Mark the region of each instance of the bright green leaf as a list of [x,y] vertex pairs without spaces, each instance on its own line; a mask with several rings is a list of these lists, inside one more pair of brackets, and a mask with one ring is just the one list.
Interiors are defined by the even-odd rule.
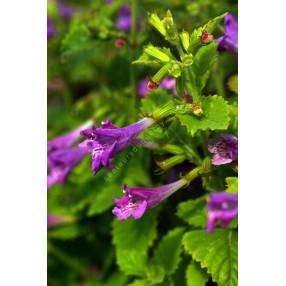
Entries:
[[91,204],[88,211],[88,216],[91,216],[102,213],[107,210],[112,206],[114,205],[112,198],[116,197],[120,197],[122,193],[120,186],[113,184],[109,185],[105,186],[107,187],[102,186],[94,196],[94,198],[91,202]]
[[236,177],[229,177],[227,178],[226,179],[226,183],[227,185],[226,192],[231,193],[238,193],[238,178]]
[[238,280],[237,276],[238,268],[238,241],[237,232],[229,230],[216,229],[212,234],[208,233],[204,230],[194,230],[185,234],[183,238],[183,244],[187,253],[189,253],[195,261],[200,262],[202,268],[207,268],[208,273],[212,276],[212,280],[218,283],[219,286],[238,286]]
[[202,197],[200,198],[186,201],[179,204],[178,207],[177,215],[187,223],[196,227],[200,227],[205,228],[207,223],[207,213],[206,208],[207,202],[206,197]]
[[117,249],[116,252],[117,262],[121,271],[128,275],[134,275],[138,276],[145,277],[147,269],[147,257],[148,255],[146,251],[142,251],[126,250]]
[[200,267],[199,263],[193,262],[188,266],[186,273],[187,286],[205,286],[206,283],[209,279],[209,277],[205,270]]
[[202,105],[203,116],[199,117],[189,114],[180,114],[176,116],[184,127],[185,126],[190,134],[193,135],[199,130],[226,130],[228,126],[230,118],[228,112],[228,105],[226,101],[220,96],[215,95],[211,96],[202,97],[201,103]]
[[167,233],[162,239],[159,243],[157,248],[155,249],[154,258],[154,262],[159,265],[163,267],[165,270],[166,274],[170,275],[170,274],[174,273],[181,259],[180,254],[182,249],[181,248],[181,242],[184,230],[183,228],[175,228]]

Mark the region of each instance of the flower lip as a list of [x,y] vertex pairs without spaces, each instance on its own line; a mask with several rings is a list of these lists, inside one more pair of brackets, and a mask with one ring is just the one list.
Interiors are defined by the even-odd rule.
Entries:
[[225,16],[224,31],[225,35],[215,40],[218,44],[218,49],[220,52],[227,51],[238,52],[238,25],[236,20],[234,16],[230,13],[229,13]]
[[238,196],[237,194],[229,193],[221,192],[223,193],[213,193],[209,195],[208,202],[208,219],[207,232],[211,232],[215,229],[216,223],[219,219],[221,222],[222,228],[225,228],[238,214]]
[[209,140],[208,145],[208,149],[210,153],[214,154],[213,158],[212,159],[212,164],[215,165],[220,165],[230,163],[238,158],[238,138],[231,134],[220,134],[220,135],[213,139]]

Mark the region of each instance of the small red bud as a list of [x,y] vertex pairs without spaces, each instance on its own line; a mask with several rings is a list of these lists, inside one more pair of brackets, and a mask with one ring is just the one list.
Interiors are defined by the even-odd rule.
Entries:
[[201,41],[205,44],[207,44],[213,41],[213,35],[210,33],[206,32],[204,33],[203,33],[201,37]]
[[118,48],[122,48],[126,45],[126,41],[122,38],[119,38],[115,40],[115,47]]
[[147,85],[148,89],[150,90],[157,89],[158,88],[158,84],[150,80]]

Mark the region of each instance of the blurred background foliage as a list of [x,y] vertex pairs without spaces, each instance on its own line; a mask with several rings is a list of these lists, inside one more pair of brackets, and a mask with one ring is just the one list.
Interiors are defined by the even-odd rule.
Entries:
[[[198,275],[202,285],[216,285],[205,272],[195,272],[199,265],[191,261],[188,255],[182,253],[180,259],[177,254],[181,252],[179,243],[186,224],[180,215],[176,216],[178,204],[192,198],[200,197],[208,191],[223,190],[226,177],[235,176],[231,168],[225,167],[220,168],[215,175],[204,179],[196,179],[189,188],[176,194],[172,199],[150,211],[139,221],[129,220],[121,226],[111,213],[112,197],[120,197],[122,182],[132,186],[156,186],[173,180],[192,167],[190,163],[184,162],[165,172],[159,169],[155,161],[164,158],[164,154],[139,148],[130,155],[131,149],[127,149],[116,157],[116,163],[126,162],[113,173],[103,170],[93,177],[90,168],[91,160],[89,156],[71,173],[64,186],[56,184],[48,192],[48,212],[60,216],[69,216],[73,218],[70,223],[48,229],[48,285],[118,286],[123,285],[196,285],[189,281],[189,276]],[[173,96],[171,90],[159,90],[149,93],[147,98],[140,99],[136,94],[135,84],[154,73],[150,68],[136,66],[135,79],[132,61],[142,53],[143,46],[150,42],[156,45],[167,45],[160,35],[147,23],[147,12],[156,12],[161,16],[170,8],[179,29],[190,31],[218,15],[228,11],[237,16],[237,2],[229,0],[138,0],[138,14],[142,21],[141,28],[137,33],[135,43],[130,33],[117,30],[116,23],[120,8],[129,1],[115,0],[110,4],[103,0],[66,0],[60,1],[72,9],[71,15],[61,15],[58,1],[48,0],[48,14],[54,25],[54,35],[48,38],[48,138],[50,139],[74,129],[91,117],[97,125],[108,117],[115,125],[123,126],[139,119],[142,115],[142,111],[152,103],[153,98]],[[237,54],[225,52],[219,55],[218,62],[213,68],[211,76],[205,89],[205,94],[220,94],[234,103],[231,107],[231,123],[228,130],[237,135]],[[196,138],[189,135],[184,128],[177,128],[175,120],[165,133],[158,127],[149,134],[145,134],[149,139],[181,145],[193,144],[197,146],[202,144]],[[154,265],[169,248],[175,251],[168,266],[164,267],[166,276]],[[117,38],[123,38],[128,43],[122,48],[116,48],[115,43]],[[167,133],[174,129],[178,134],[175,138]],[[220,34],[224,30],[221,22]],[[168,242],[162,243],[162,236]]]

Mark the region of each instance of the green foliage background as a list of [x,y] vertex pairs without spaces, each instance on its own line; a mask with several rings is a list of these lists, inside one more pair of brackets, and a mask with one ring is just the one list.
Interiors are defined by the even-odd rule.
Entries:
[[[110,212],[113,205],[112,198],[122,196],[121,186],[123,182],[131,186],[157,186],[173,180],[196,165],[191,151],[196,148],[202,157],[211,155],[206,151],[207,139],[223,131],[237,135],[237,54],[229,52],[218,54],[215,46],[207,45],[199,50],[194,57],[193,72],[196,76],[197,93],[203,93],[202,107],[205,112],[205,120],[178,111],[172,121],[162,128],[158,127],[146,131],[142,136],[156,142],[172,144],[181,148],[188,159],[167,170],[162,170],[156,163],[177,154],[139,149],[135,151],[129,148],[116,157],[116,170],[110,173],[103,169],[94,177],[90,171],[91,160],[89,156],[73,170],[63,187],[57,184],[48,191],[48,212],[57,215],[74,217],[74,222],[48,229],[48,284],[52,286],[63,285],[103,286],[184,285],[195,286],[208,285],[231,286],[237,285],[237,220],[224,230],[219,228],[212,234],[206,234],[206,200],[208,192],[219,191],[237,192],[237,173],[229,166],[220,166],[209,175],[197,179],[188,187],[179,191],[159,206],[150,210],[139,220],[129,219],[119,223]],[[172,48],[147,21],[147,12],[155,12],[162,17],[170,8],[179,31],[184,30],[191,32],[217,16],[229,11],[237,16],[237,2],[228,0],[200,0],[196,1],[172,0],[147,0],[137,1],[138,14],[142,20],[142,30],[136,33],[135,45],[130,45],[134,35],[117,31],[115,24],[120,6],[128,1],[118,0],[107,6],[104,0],[80,1],[73,0],[64,2],[77,8],[76,12],[70,20],[61,20],[55,1],[48,2],[48,15],[52,18],[57,31],[55,37],[48,39],[48,139],[74,129],[90,118],[98,125],[107,118],[120,127],[140,119],[146,113],[173,99],[172,91],[159,89],[151,92],[143,99],[137,98],[135,85],[147,76],[152,77],[159,68],[131,64],[144,53],[144,47],[150,42],[155,46]],[[114,42],[119,37],[125,38],[128,44],[121,49],[115,48]],[[223,34],[223,20],[213,32],[215,38]],[[212,65],[212,56],[216,59]]]

